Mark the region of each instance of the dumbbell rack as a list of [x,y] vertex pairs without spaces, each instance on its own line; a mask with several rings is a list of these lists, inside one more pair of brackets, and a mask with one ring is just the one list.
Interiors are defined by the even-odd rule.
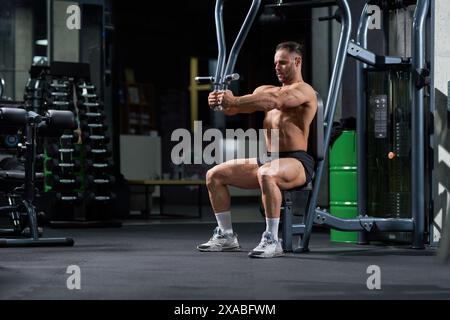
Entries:
[[[95,86],[90,83],[88,74],[83,76],[71,74],[71,70],[77,69],[75,64],[68,64],[58,63],[58,72],[52,73],[52,67],[42,67],[38,75],[36,71],[29,73],[36,78],[30,80],[26,90],[25,99],[30,107],[34,109],[41,105],[40,113],[48,109],[69,110],[75,114],[78,124],[78,130],[65,132],[59,139],[47,139],[44,143],[45,148],[44,159],[45,192],[50,201],[49,215],[50,225],[54,227],[121,226],[118,222],[112,221],[110,214],[115,196],[111,191],[114,178],[111,174],[114,165],[110,159],[111,152],[108,146],[109,140],[106,134],[105,117],[102,104],[97,96]],[[67,70],[66,74],[62,74],[61,70]]]
[[101,219],[101,214],[105,213],[101,208],[111,204],[115,200],[115,195],[110,189],[115,182],[115,178],[112,174],[113,170],[113,163],[111,159],[112,153],[109,145],[110,139],[107,135],[107,127],[105,123],[106,118],[103,107],[96,92],[95,86],[87,81],[79,79],[75,85],[76,103],[80,126],[81,134],[81,140],[83,148],[82,164],[85,200],[88,211],[91,216],[98,216],[97,219]]
[[[77,136],[70,131],[65,133],[58,139],[47,139],[45,143],[44,167],[45,185],[45,192],[51,192],[55,196],[57,203],[62,203],[71,205],[80,203],[83,199],[82,192],[82,183],[80,175],[80,151],[81,147],[77,144]],[[44,86],[44,90],[43,94],[44,98],[43,109],[69,110],[73,112],[73,103],[71,102],[73,94],[71,81],[68,79],[58,79],[48,78]],[[66,215],[70,211],[64,211]]]

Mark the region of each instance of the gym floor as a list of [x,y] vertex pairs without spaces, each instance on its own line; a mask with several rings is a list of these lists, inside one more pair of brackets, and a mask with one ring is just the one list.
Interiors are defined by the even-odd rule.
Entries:
[[[450,299],[450,266],[440,263],[434,249],[413,250],[405,246],[362,246],[330,243],[328,230],[316,229],[311,240],[311,252],[306,254],[287,254],[282,258],[258,260],[248,258],[247,254],[258,242],[264,227],[263,218],[254,216],[253,222],[248,218],[235,221],[234,229],[238,233],[243,251],[230,253],[204,253],[196,251],[195,246],[209,238],[215,225],[212,221],[170,220],[126,221],[122,228],[100,229],[45,229],[45,237],[65,236],[74,238],[76,246],[67,248],[1,248],[0,253],[0,299],[112,299],[191,300],[202,299],[211,300],[260,299],[267,300],[335,299]],[[69,274],[65,273],[69,265],[78,265],[81,271],[81,290],[68,290],[66,284]],[[381,267],[381,290],[368,290],[367,285],[367,268],[372,265]]]

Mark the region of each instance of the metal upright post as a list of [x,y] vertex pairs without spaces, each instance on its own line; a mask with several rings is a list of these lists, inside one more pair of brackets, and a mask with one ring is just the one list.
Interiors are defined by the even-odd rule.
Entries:
[[[342,77],[347,55],[347,49],[350,41],[352,21],[350,9],[347,0],[337,0],[338,4],[341,10],[342,18],[342,27],[332,76],[324,113],[326,127],[324,145],[324,157],[325,159],[329,148],[329,144],[331,136],[332,123],[336,108],[337,100],[341,86]],[[314,181],[314,186],[307,212],[305,231],[300,243],[299,251],[307,251],[314,221],[316,207],[320,184],[323,173],[325,163],[323,159],[317,166],[316,177]]]
[[[356,64],[356,79],[357,99],[356,103],[357,109],[357,119],[356,123],[357,127],[357,191],[357,197],[358,215],[362,216],[366,215],[367,209],[367,153],[366,138],[367,130],[366,107],[366,100],[365,89],[366,83],[364,75],[364,69],[368,66],[357,59]],[[363,9],[360,19],[357,34],[357,41],[360,46],[367,49],[367,42],[368,26],[370,19],[370,15],[368,11],[369,6],[367,2]],[[358,235],[358,244],[367,244],[367,236],[366,232],[360,232]]]
[[[414,223],[413,242],[413,248],[418,249],[424,248],[425,210],[425,121],[424,98],[424,87],[416,88],[413,98],[412,109],[412,164],[411,169],[412,185],[411,206]],[[426,26],[425,23],[430,3],[429,0],[418,0],[413,20],[413,28],[412,51],[413,49],[412,66],[413,72],[418,76],[425,67],[425,30]]]
[[53,24],[54,20],[53,13],[54,8],[53,4],[53,0],[47,0],[47,30],[47,55],[48,65],[52,64],[53,58],[53,51],[54,47],[53,40],[54,42],[53,35]]
[[226,44],[224,31],[223,14],[223,0],[217,0],[215,8],[215,16],[216,32],[218,48],[218,58],[215,76],[214,79],[214,90],[217,91],[221,90],[222,75],[224,74],[226,61]]
[[[216,32],[218,47],[218,58],[216,70],[213,83],[214,85],[214,91],[226,90],[231,81],[240,79],[238,74],[233,74],[234,67],[240,50],[258,12],[261,0],[253,0],[251,6],[232,47],[228,59],[226,59],[226,45],[223,18],[223,4],[224,0],[217,0],[215,10],[215,16]],[[222,110],[222,106],[216,106],[213,110],[218,111]],[[202,76],[195,79],[201,81],[206,80]]]
[[38,240],[39,238],[36,212],[34,207],[35,189],[35,167],[37,135],[37,125],[40,120],[40,116],[34,113],[35,112],[30,112],[29,122],[26,128],[26,142],[25,146],[26,150],[26,164],[25,177],[24,200],[25,205],[28,212],[28,216],[29,220],[31,236],[33,240]]

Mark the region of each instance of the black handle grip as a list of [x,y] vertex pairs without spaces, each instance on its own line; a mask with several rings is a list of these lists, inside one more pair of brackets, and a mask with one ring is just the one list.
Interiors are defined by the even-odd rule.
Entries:
[[226,81],[229,82],[236,81],[240,79],[240,75],[237,73],[232,73],[234,74],[227,75],[225,78]]

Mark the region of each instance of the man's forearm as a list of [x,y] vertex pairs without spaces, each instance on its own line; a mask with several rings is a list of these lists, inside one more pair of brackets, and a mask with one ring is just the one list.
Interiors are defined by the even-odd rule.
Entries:
[[240,112],[269,111],[273,109],[283,110],[285,109],[296,108],[312,100],[311,98],[306,95],[303,91],[298,88],[291,89],[266,92],[258,92],[240,97],[236,97],[234,102],[237,108]]
[[273,109],[279,109],[282,107],[279,92],[254,92],[254,93],[242,96],[233,96],[232,94],[228,94],[223,96],[223,100],[219,99],[218,103],[223,105],[222,106],[228,111],[224,114],[231,115],[241,113],[252,113],[258,111],[268,112]]
[[268,94],[262,93],[256,93],[238,97],[234,97],[234,101],[232,103],[232,108],[237,110],[238,113],[250,113],[258,111],[262,111],[266,112],[271,110],[277,108],[276,102]]
[[244,95],[246,96],[235,97],[233,105],[238,111],[240,113],[249,113],[258,111],[262,111],[266,112],[279,107],[276,99],[273,94],[269,93],[253,93],[255,94]]

